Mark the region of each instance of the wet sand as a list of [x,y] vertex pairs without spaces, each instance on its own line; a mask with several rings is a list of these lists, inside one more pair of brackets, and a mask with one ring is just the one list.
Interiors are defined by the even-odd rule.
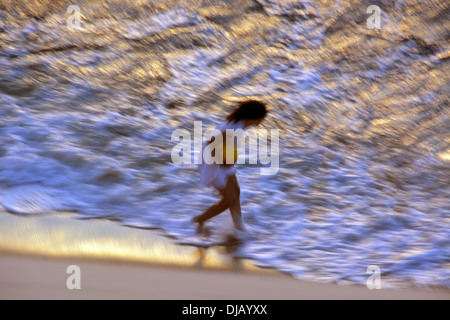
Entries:
[[[0,299],[190,299],[380,299],[450,299],[450,291],[442,288],[419,289],[415,288],[396,290],[392,289],[370,290],[362,285],[345,286],[304,281],[270,270],[258,268],[246,260],[236,259],[218,249],[200,250],[194,247],[177,245],[174,241],[160,235],[158,231],[128,228],[107,220],[79,220],[71,218],[69,214],[62,214],[37,217],[21,217],[0,211]],[[66,270],[72,264],[80,267],[80,289],[68,289],[66,282],[71,275]]]

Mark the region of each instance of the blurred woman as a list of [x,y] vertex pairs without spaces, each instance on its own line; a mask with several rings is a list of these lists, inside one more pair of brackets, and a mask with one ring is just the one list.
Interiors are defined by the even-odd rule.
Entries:
[[[236,151],[237,145],[227,146],[228,150],[231,148],[234,154],[234,160],[231,164],[225,161],[221,164],[217,163],[208,164],[203,160],[198,167],[202,185],[211,186],[218,190],[222,197],[222,199],[210,207],[204,212],[194,217],[193,222],[197,224],[197,233],[205,235],[204,222],[218,215],[227,209],[230,209],[231,216],[236,230],[244,231],[240,202],[240,188],[236,178],[234,164],[237,157]],[[220,124],[215,128],[222,133],[222,144],[226,143],[226,130],[230,129],[234,130],[245,129],[253,125],[259,125],[264,119],[267,113],[267,109],[265,104],[256,100],[248,100],[240,103],[231,114],[227,116],[225,121]],[[202,155],[206,147],[215,141],[216,137],[212,137],[211,140],[203,144]]]

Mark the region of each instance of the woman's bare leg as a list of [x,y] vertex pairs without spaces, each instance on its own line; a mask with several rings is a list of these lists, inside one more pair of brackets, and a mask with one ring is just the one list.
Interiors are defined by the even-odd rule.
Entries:
[[223,198],[215,204],[210,207],[203,213],[193,218],[193,221],[200,224],[209,219],[221,213],[227,209],[229,208],[229,206],[228,201],[224,198]]
[[227,185],[229,194],[228,197],[230,201],[230,207],[229,207],[234,226],[237,229],[243,231],[244,227],[243,222],[241,209],[240,202],[240,188],[237,179],[235,175],[229,177],[229,186]]
[[243,228],[242,217],[240,203],[240,189],[235,175],[233,175],[228,177],[227,183],[225,188],[220,190],[219,191],[223,197],[220,201],[213,205],[209,208],[203,213],[193,218],[193,221],[199,224],[198,231],[201,232],[203,223],[207,220],[221,213],[229,208],[234,224],[237,229],[242,230]]

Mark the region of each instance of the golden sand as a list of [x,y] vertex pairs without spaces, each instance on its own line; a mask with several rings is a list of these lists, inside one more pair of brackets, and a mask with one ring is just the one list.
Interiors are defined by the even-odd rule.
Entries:
[[[78,220],[65,213],[34,217],[16,216],[0,210],[0,299],[218,299],[401,299],[450,299],[450,290],[439,288],[420,289],[416,288],[397,290],[388,289],[370,290],[363,285],[344,286],[333,284],[302,281],[281,273],[256,267],[246,260],[236,259],[218,248],[204,249],[178,245],[172,240],[160,235],[158,231],[125,227],[108,220]],[[67,281],[71,274],[67,272],[70,265],[77,265],[80,270],[80,289],[68,289]]]
[[71,218],[72,213],[61,213],[42,216],[19,216],[0,211],[0,251],[55,257],[72,257],[149,263],[188,267],[196,267],[220,269],[236,269],[250,271],[271,272],[254,266],[246,260],[236,259],[228,254],[219,252],[219,248],[211,248],[207,249],[188,246],[177,245],[174,240],[161,236],[159,231],[155,230],[133,228],[121,226],[112,221],[103,219],[95,219],[83,220]]

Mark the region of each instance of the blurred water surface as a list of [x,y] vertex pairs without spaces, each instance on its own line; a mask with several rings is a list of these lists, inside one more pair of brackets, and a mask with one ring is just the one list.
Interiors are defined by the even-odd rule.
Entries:
[[[307,1],[205,1],[43,0],[24,1],[2,0],[0,7],[0,203],[9,210],[21,214],[36,214],[58,210],[76,210],[81,218],[101,217],[117,220],[128,226],[163,228],[168,234],[184,242],[195,241],[190,218],[216,201],[218,195],[200,185],[196,166],[171,164],[172,132],[178,128],[193,130],[194,120],[202,120],[205,128],[211,129],[229,113],[235,100],[254,96],[268,103],[271,111],[262,128],[280,130],[280,168],[276,176],[260,176],[257,166],[239,165],[237,169],[244,219],[253,237],[235,254],[252,259],[259,265],[271,267],[304,279],[345,283],[365,283],[367,266],[378,265],[382,272],[382,286],[435,285],[450,287],[450,227],[449,6],[448,1]],[[366,25],[368,5],[378,5],[382,12],[380,30],[369,30]],[[79,6],[82,21],[79,29],[67,28],[69,5]],[[210,221],[218,229],[230,220],[226,214]]]

